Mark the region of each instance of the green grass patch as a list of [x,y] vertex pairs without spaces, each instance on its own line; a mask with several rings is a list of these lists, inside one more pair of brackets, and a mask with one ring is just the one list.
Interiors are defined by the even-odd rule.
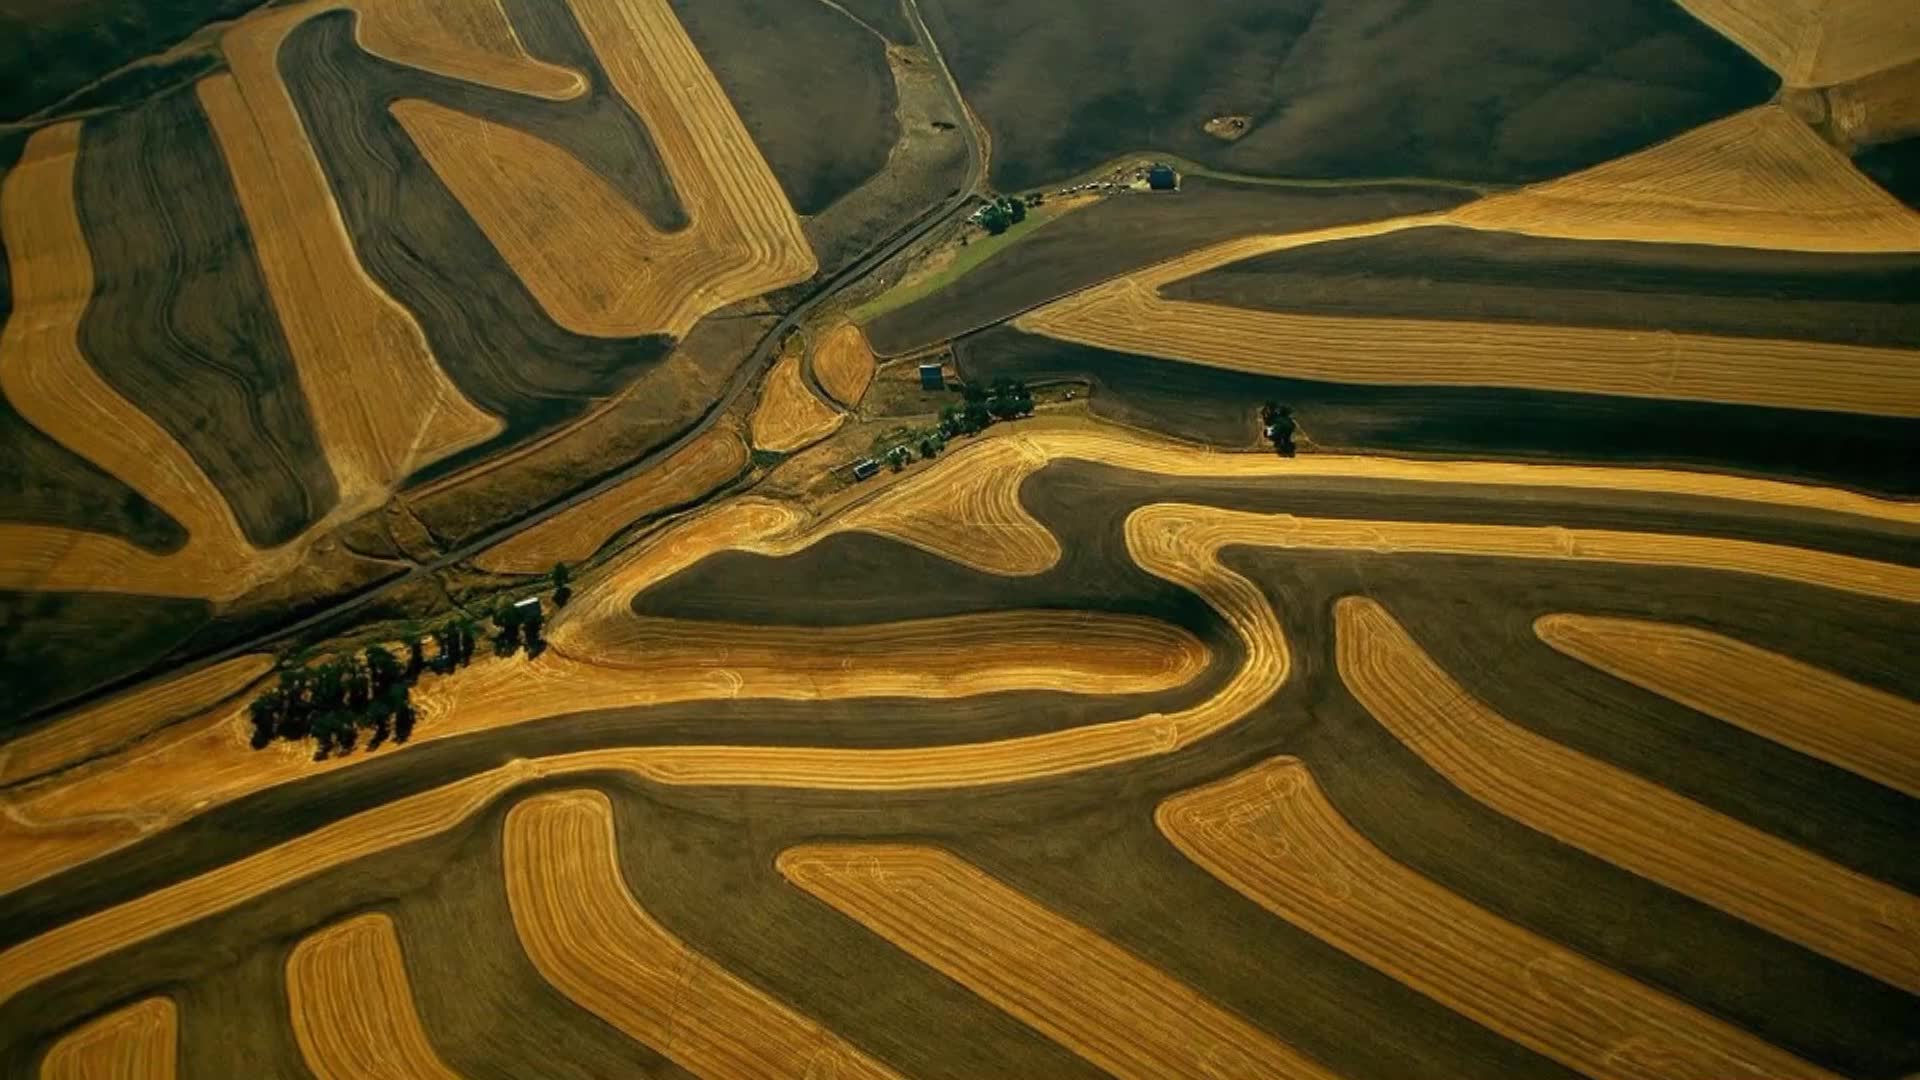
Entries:
[[979,235],[957,251],[949,264],[938,272],[913,278],[852,309],[850,315],[854,321],[862,324],[946,287],[1032,235],[1049,223],[1078,208],[1065,205],[1065,198],[1029,208],[1027,217],[998,236]]

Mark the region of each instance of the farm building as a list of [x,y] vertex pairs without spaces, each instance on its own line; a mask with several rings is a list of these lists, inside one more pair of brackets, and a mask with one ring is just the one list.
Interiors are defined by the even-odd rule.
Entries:
[[1165,190],[1175,190],[1177,183],[1177,175],[1170,165],[1163,163],[1154,163],[1148,170],[1148,180],[1150,189],[1158,191]]
[[945,389],[945,381],[941,363],[936,362],[921,363],[918,369],[922,390],[936,391]]

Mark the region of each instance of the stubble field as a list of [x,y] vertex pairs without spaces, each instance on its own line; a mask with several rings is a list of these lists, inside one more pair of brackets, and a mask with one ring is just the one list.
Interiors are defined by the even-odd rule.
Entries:
[[[1919,593],[1919,216],[1863,165],[1902,125],[1911,23],[1874,0],[1633,0],[1600,24],[1575,4],[1226,4],[1201,12],[977,1],[309,0],[252,11],[88,92],[108,104],[0,130],[0,444],[16,451],[0,502],[0,1075],[17,1076],[829,1077],[1888,1078],[1920,1073],[1920,674],[1910,660]],[[319,755],[306,738],[249,746],[251,702],[286,673],[528,600],[543,604],[539,632],[409,676],[410,731]],[[959,182],[1032,190],[1133,153],[1178,161],[1180,190],[1097,196],[918,300],[859,324],[858,308],[966,226]],[[902,384],[902,354],[946,349],[964,381],[1028,380],[1038,406],[855,482],[851,461],[926,440],[961,395]],[[65,66],[0,96],[41,102],[77,80]],[[1288,409],[1297,446],[1269,445],[1264,402]],[[159,31],[119,25],[101,37],[107,59]]]

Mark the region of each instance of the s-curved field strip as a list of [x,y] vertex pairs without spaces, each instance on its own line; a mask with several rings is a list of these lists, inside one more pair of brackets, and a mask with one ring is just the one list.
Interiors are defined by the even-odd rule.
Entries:
[[302,940],[288,956],[286,971],[287,996],[294,1030],[307,1066],[322,1080],[352,1080],[377,1077],[409,1077],[456,1080],[458,1075],[443,1064],[423,1029],[413,1001],[401,948],[390,917],[377,913],[358,917],[322,930]]
[[1624,978],[1465,901],[1395,863],[1345,821],[1300,761],[1279,757],[1214,785],[1175,797],[1163,804],[1155,816],[1161,830],[1185,855],[1255,902],[1412,987],[1586,1075],[1654,1080],[1717,1080],[1831,1076],[1646,986]]
[[1498,715],[1468,694],[1431,660],[1379,604],[1356,596],[1341,601],[1338,610],[1338,660],[1342,679],[1368,711],[1434,768],[1475,798],[1529,826],[1913,993],[1920,993],[1920,898],[1853,872],[1626,772],[1529,732]]
[[[733,627],[681,628],[635,620],[626,605],[638,592],[722,550],[797,553],[847,529],[889,535],[998,574],[1037,574],[1059,558],[1058,542],[1017,504],[1019,470],[1059,458],[1099,461],[1177,477],[1271,477],[1296,464],[1265,455],[1204,453],[1126,436],[1043,430],[958,451],[923,474],[811,527],[777,504],[739,501],[690,518],[643,543],[579,596],[549,632],[553,646],[537,660],[484,660],[457,676],[428,683],[419,699],[421,744],[524,724],[564,711],[763,696],[802,699],[898,694],[947,696],[1018,687],[1097,693],[1139,692],[1180,684],[1198,669],[1192,640],[1102,619],[1030,622],[1017,613],[875,630],[794,633]],[[1124,519],[1125,549],[1142,569],[1204,597],[1248,656],[1214,692],[1186,707],[1080,728],[970,745],[859,751],[798,747],[770,754],[743,747],[685,747],[643,753],[649,774],[724,782],[877,790],[976,785],[1053,775],[1174,752],[1233,724],[1286,683],[1290,652],[1275,612],[1253,582],[1217,563],[1217,552],[1237,544],[1289,550],[1500,558],[1730,572],[1912,602],[1920,598],[1920,570],[1851,556],[1715,537],[1521,526],[1317,518],[1248,513],[1189,504],[1143,506]],[[235,709],[182,728],[178,738],[133,748],[72,783],[37,789],[12,800],[0,842],[17,853],[4,880],[11,889],[164,829],[211,807],[309,775],[317,768],[296,752],[259,756],[246,750],[242,716]],[[1647,490],[1768,501],[1904,522],[1910,509],[1844,493],[1726,478],[1629,470],[1328,459],[1297,462],[1309,474],[1432,479],[1442,488],[1488,482],[1533,487],[1638,486]],[[1073,650],[1039,649],[1062,626],[1085,641]],[[951,635],[980,627],[980,648],[949,649]],[[980,496],[952,499],[949,472]],[[361,758],[347,757],[318,767],[350,771]],[[964,558],[956,549],[973,536],[982,538]],[[817,646],[833,661],[805,658]]]
[[1557,613],[1538,620],[1534,628],[1542,641],[1578,660],[1719,719],[1920,799],[1920,705],[1894,694],[1860,684],[1786,656],[1721,635],[1677,624]]
[[890,1077],[898,1075],[826,1029],[687,948],[636,904],[624,883],[616,854],[613,812],[605,797],[592,790],[538,796],[516,805],[507,817],[504,864],[516,931],[542,975],[579,1004],[699,1075],[772,1078],[797,1076]]

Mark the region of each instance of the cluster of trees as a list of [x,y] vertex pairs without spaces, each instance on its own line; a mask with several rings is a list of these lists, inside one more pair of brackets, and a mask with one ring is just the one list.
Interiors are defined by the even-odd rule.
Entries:
[[945,438],[977,433],[998,420],[1008,420],[1031,414],[1034,410],[1034,402],[1030,391],[1023,381],[1001,378],[995,380],[987,390],[970,383],[963,386],[963,404],[948,406],[942,411],[939,426],[940,434]]
[[1281,456],[1291,457],[1297,452],[1293,441],[1297,428],[1290,408],[1269,400],[1262,405],[1260,416],[1264,434]]
[[[276,739],[299,741],[311,738],[317,743],[315,760],[354,749],[362,730],[370,732],[369,750],[391,738],[403,743],[410,737],[416,717],[409,698],[412,686],[426,666],[423,641],[416,635],[409,641],[409,656],[405,664],[384,646],[369,646],[361,656],[337,657],[312,667],[282,669],[277,685],[260,694],[249,706],[253,749],[262,749]],[[458,640],[465,631],[456,625],[445,629],[450,641]],[[457,648],[447,654],[450,658],[459,656]]]
[[530,657],[539,655],[546,646],[541,635],[544,623],[544,614],[539,603],[528,604],[504,603],[494,612],[493,621],[498,632],[494,638],[495,655],[508,656],[524,645]]
[[[249,705],[253,748],[262,749],[277,739],[296,742],[311,738],[317,743],[315,760],[353,751],[362,731],[369,732],[368,750],[391,739],[402,744],[410,738],[416,718],[410,698],[412,688],[427,671],[445,674],[471,663],[481,630],[473,618],[459,613],[426,632],[411,628],[403,638],[404,660],[382,644],[369,646],[360,654],[334,657],[315,665],[282,669],[277,684],[260,695]],[[543,650],[544,615],[538,603],[520,607],[505,603],[494,615],[496,652],[507,656],[524,644],[531,656]],[[564,563],[557,563],[550,574],[555,605],[564,606],[570,598],[570,572]],[[436,649],[431,661],[427,658],[426,642],[430,636]]]
[[1011,197],[1002,195],[983,209],[979,218],[980,224],[992,235],[1000,235],[1013,225],[1024,221],[1027,215],[1027,203],[1018,196]]

